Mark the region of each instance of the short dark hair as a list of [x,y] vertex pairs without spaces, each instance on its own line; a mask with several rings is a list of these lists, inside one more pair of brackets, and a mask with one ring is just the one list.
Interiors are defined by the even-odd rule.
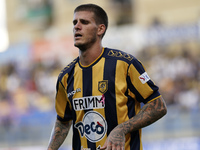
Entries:
[[108,17],[106,13],[100,6],[93,4],[82,4],[75,8],[74,13],[80,11],[89,11],[94,13],[95,17],[96,18],[94,18],[97,24],[104,24],[106,28],[104,34],[103,33],[102,37],[104,36],[108,26]]

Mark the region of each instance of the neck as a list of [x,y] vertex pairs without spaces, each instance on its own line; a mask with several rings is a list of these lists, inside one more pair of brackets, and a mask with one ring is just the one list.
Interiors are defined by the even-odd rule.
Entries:
[[80,62],[83,66],[87,66],[94,62],[100,55],[102,52],[103,47],[101,45],[97,46],[91,47],[83,51],[79,49],[79,54]]

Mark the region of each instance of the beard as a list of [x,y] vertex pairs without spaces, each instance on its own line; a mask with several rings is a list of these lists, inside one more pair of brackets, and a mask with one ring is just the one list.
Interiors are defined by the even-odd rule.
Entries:
[[86,51],[87,47],[86,44],[74,44],[74,46],[78,48],[78,49],[82,51]]
[[85,42],[81,43],[74,43],[75,48],[76,47],[81,51],[85,51],[93,45],[96,41],[96,37],[94,35],[93,37],[89,39]]

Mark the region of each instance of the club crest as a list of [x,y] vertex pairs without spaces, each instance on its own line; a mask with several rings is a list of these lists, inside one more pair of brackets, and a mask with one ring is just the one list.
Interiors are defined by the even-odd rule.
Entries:
[[98,84],[98,90],[102,93],[104,94],[108,89],[108,80],[102,80],[104,81],[99,81]]

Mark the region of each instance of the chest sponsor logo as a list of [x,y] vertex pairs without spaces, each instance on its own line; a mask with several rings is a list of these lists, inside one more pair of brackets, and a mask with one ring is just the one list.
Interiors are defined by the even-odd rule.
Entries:
[[91,96],[85,97],[74,99],[72,101],[74,110],[77,111],[81,110],[96,109],[104,108],[105,106],[105,99],[104,95],[100,95],[102,96]]
[[84,116],[82,121],[75,124],[74,127],[77,128],[82,138],[83,137],[85,136],[90,142],[95,142],[93,143],[100,141],[105,135],[107,131],[107,123],[103,116],[99,113],[95,111],[88,111]]
[[139,78],[142,83],[143,84],[144,84],[150,80],[150,78],[147,73],[148,72],[144,72],[143,74],[139,76]]

